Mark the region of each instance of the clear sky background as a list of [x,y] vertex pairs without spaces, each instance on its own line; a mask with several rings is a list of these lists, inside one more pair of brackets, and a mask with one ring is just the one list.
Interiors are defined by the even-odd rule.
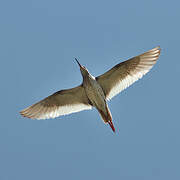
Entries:
[[[89,1],[79,0],[74,1],[56,0],[0,0],[0,104],[1,108],[0,129],[0,180],[47,180],[51,179],[84,180],[100,179],[107,180],[113,179],[134,180],[180,180],[180,174],[180,103],[180,60],[179,56],[180,48],[180,1],[158,1],[154,0],[148,1],[97,1],[93,0]],[[19,111],[34,103],[59,90],[73,87],[80,84],[82,79],[78,66],[74,60],[75,56],[95,76],[99,75],[118,63],[157,46],[161,45],[162,51],[159,60],[152,70],[143,78],[114,98],[109,103],[117,133],[113,133],[109,126],[104,124],[96,110],[84,111],[59,118],[41,121],[27,119],[20,116]]]

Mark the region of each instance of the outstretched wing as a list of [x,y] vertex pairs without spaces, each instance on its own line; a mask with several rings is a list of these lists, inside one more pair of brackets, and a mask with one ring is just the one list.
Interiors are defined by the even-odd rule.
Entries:
[[139,79],[149,71],[153,66],[156,62],[160,54],[160,47],[157,47],[144,53],[140,55],[118,64],[108,71],[101,75],[97,77],[96,78],[96,79],[103,89],[107,99],[109,100],[116,95]]
[[43,119],[54,118],[59,116],[68,114],[92,108],[92,107],[89,103],[88,99],[85,93],[84,89],[81,84],[81,86],[76,87],[71,89],[63,90],[57,92],[48,97],[33,105],[21,111],[20,114],[25,117],[27,117],[33,119]]

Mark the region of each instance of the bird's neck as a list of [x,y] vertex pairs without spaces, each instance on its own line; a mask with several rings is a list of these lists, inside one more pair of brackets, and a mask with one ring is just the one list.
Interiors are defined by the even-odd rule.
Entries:
[[83,80],[91,79],[95,80],[95,77],[89,73],[85,75],[83,75]]

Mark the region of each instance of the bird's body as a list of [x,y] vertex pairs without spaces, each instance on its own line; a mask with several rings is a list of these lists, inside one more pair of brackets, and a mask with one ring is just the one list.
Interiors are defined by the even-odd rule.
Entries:
[[107,104],[107,100],[109,100],[116,95],[139,79],[145,74],[149,71],[156,62],[160,54],[160,49],[161,48],[157,47],[144,53],[140,55],[118,64],[108,71],[101,75],[95,78],[89,73],[87,69],[83,66],[76,60],[80,67],[80,69],[83,79],[83,81],[81,85],[71,89],[63,90],[59,91],[39,102],[25,109],[20,112],[23,116],[33,119],[43,119],[54,118],[59,116],[64,115],[83,110],[90,109],[94,107],[98,110],[104,122],[109,124],[113,131],[116,132],[112,122],[112,117]]
[[87,71],[89,73],[84,76],[83,77],[83,84],[82,84],[88,99],[89,99],[91,105],[97,109],[100,114],[102,118],[105,123],[109,122],[112,129],[115,131],[114,127],[112,123],[112,117],[107,104],[105,95],[103,90],[100,84],[96,81],[95,77],[94,77]]
[[87,96],[90,102],[90,104],[98,109],[101,109],[104,113],[106,110],[106,101],[104,93],[101,87],[98,83],[95,78],[91,76],[87,76],[84,80],[83,78],[83,86]]

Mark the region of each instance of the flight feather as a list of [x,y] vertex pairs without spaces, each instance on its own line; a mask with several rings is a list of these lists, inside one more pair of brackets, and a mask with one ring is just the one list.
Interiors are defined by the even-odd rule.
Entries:
[[80,86],[70,89],[62,90],[55,93],[37,103],[21,111],[20,114],[25,117],[27,117],[33,119],[45,119],[54,118],[59,116],[68,114],[84,110],[91,109],[92,107],[89,103],[89,102],[83,87],[80,84]]
[[101,86],[105,94],[107,100],[108,99],[109,100],[116,95],[139,79],[149,71],[153,66],[156,62],[159,57],[160,53],[160,48],[159,46],[146,52],[142,54],[125,61],[118,64],[108,71],[101,75],[97,77],[96,78],[97,81]]

